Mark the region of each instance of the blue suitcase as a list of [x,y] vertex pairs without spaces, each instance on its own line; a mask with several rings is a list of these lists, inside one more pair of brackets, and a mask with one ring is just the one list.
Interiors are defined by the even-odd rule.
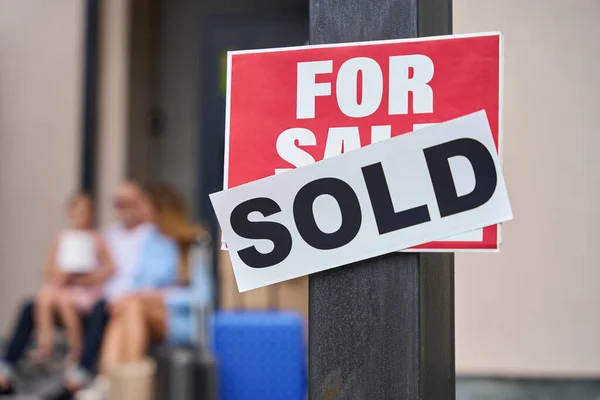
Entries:
[[303,320],[298,314],[290,312],[268,311],[270,312],[225,312],[217,313],[214,318],[214,340],[215,352],[218,362],[219,390],[220,400],[305,400],[306,386],[306,359]]

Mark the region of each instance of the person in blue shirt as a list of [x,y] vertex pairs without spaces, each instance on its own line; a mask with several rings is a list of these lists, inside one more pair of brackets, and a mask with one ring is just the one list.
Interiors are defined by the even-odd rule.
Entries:
[[191,274],[192,264],[208,264],[209,257],[203,256],[190,257],[195,242],[205,240],[209,236],[204,229],[194,225],[188,220],[183,202],[177,193],[165,184],[145,188],[145,192],[150,200],[147,212],[155,216],[157,229],[148,239],[148,249],[140,263],[140,267],[134,277],[131,289],[126,295],[113,301],[108,307],[111,318],[106,330],[101,354],[99,376],[88,390],[81,391],[78,398],[104,399],[109,389],[108,374],[116,365],[141,361],[146,355],[150,344],[165,341],[172,343],[190,343],[193,331],[192,314],[192,303],[209,302],[212,295],[211,289],[210,266],[204,265],[205,268],[194,268],[201,273]]

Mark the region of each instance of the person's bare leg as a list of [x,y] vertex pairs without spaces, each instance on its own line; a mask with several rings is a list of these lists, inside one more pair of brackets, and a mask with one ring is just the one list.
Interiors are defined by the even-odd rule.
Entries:
[[145,294],[128,299],[124,305],[123,312],[125,329],[123,331],[128,333],[123,339],[122,356],[121,361],[126,362],[135,362],[143,360],[152,341],[162,340],[166,332],[166,323],[167,313],[162,296],[155,294]]
[[37,348],[34,353],[34,358],[38,361],[42,361],[50,357],[53,351],[54,345],[54,326],[53,315],[56,304],[56,299],[57,289],[49,285],[44,285],[39,291],[36,297],[34,312],[35,327],[37,334]]
[[140,298],[136,296],[128,298],[123,305],[124,332],[128,332],[123,338],[121,358],[121,362],[129,362],[136,361],[136,356],[141,353],[144,354],[145,350],[148,346],[150,341],[150,334],[144,312],[143,304]]
[[81,317],[76,307],[70,294],[67,290],[62,290],[58,289],[55,295],[55,300],[59,315],[64,326],[66,333],[69,350],[69,355],[70,361],[77,362],[81,353],[82,334]]
[[102,345],[99,367],[99,374],[106,377],[112,368],[121,361],[122,338],[126,336],[123,331],[124,325],[124,320],[122,314],[111,318],[106,328]]

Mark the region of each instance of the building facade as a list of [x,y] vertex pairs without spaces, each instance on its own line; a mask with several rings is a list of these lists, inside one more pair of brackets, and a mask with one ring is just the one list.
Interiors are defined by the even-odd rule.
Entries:
[[[600,301],[600,273],[595,256],[600,235],[594,228],[599,216],[595,204],[600,200],[599,159],[594,153],[600,143],[596,130],[600,85],[595,73],[600,67],[599,25],[600,3],[593,0],[560,1],[556,0],[454,0],[454,32],[502,31],[505,36],[504,171],[516,219],[504,226],[502,251],[497,254],[458,254],[456,261],[456,319],[457,373],[472,376],[595,378],[600,377],[600,319],[595,312]],[[199,218],[207,214],[208,176],[221,174],[203,153],[221,133],[210,117],[221,99],[202,94],[222,67],[215,49],[207,47],[216,36],[238,38],[218,24],[208,30],[201,24],[217,16],[227,23],[227,15],[248,16],[263,24],[281,16],[290,27],[307,14],[304,2],[259,1],[250,9],[233,0],[213,5],[207,0],[156,1],[118,0],[98,2],[97,128],[95,135],[94,186],[103,223],[110,221],[111,191],[126,177],[170,180],[183,192]],[[76,0],[5,0],[0,3],[0,285],[0,329],[6,330],[20,299],[34,292],[41,280],[40,270],[51,235],[61,226],[65,198],[80,186],[85,160],[81,157],[85,84],[86,5],[91,2]],[[307,314],[307,279],[238,295],[226,252],[219,255],[220,300],[223,308],[292,308]]]

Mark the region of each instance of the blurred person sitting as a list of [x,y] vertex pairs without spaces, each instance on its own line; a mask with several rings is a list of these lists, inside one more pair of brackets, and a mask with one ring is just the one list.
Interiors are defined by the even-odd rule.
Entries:
[[37,349],[32,353],[34,362],[43,362],[49,359],[54,349],[54,314],[59,317],[65,329],[69,348],[69,360],[78,361],[82,349],[81,328],[81,316],[89,316],[95,303],[102,298],[104,283],[114,274],[114,265],[105,241],[93,228],[94,212],[93,200],[89,195],[81,193],[70,199],[67,209],[69,227],[58,234],[50,247],[50,251],[44,269],[44,275],[47,281],[38,292],[34,300],[27,303],[23,309],[20,321],[4,356],[0,361],[0,395],[13,393],[12,380],[14,373],[14,366],[25,350],[35,326],[37,333]]
[[[161,189],[162,185],[154,184],[141,188],[136,185],[136,195],[135,202],[127,201],[133,199],[115,198],[116,209],[131,208],[136,211],[131,216],[143,222],[141,226],[144,230],[143,242],[138,243],[141,251],[131,252],[131,247],[117,226],[107,230],[107,237],[110,247],[115,249],[116,257],[120,259],[123,265],[118,271],[116,278],[109,283],[106,292],[106,306],[104,312],[101,329],[104,336],[110,336],[110,322],[120,314],[120,303],[132,293],[145,287],[158,288],[167,286],[173,283],[178,257],[178,249],[174,241],[164,234],[165,228],[163,221],[167,220],[170,212],[170,206]],[[66,375],[65,389],[59,398],[69,398],[72,394],[88,384],[92,375],[89,365],[80,365]],[[97,337],[94,343],[96,357],[98,353],[102,336]]]
[[192,327],[191,316],[191,304],[194,298],[211,296],[209,277],[196,284],[194,288],[190,287],[191,269],[189,253],[193,243],[208,238],[208,234],[203,228],[193,225],[188,219],[183,201],[175,191],[167,185],[146,188],[146,192],[152,200],[158,223],[163,233],[173,239],[179,246],[178,267],[168,270],[156,264],[155,268],[161,268],[160,275],[169,273],[169,278],[162,281],[168,285],[157,286],[152,277],[159,272],[147,266],[140,270],[132,292],[112,306],[111,317],[102,348],[99,376],[91,387],[79,394],[78,399],[104,399],[108,393],[110,384],[108,377],[109,372],[116,366],[123,363],[135,363],[141,361],[146,357],[150,344],[165,341],[172,343],[190,343]]
[[[66,378],[69,388],[81,388],[91,379],[100,349],[105,327],[108,321],[107,300],[116,299],[123,296],[131,286],[136,269],[146,249],[152,247],[152,239],[153,225],[144,219],[141,188],[137,183],[129,181],[120,185],[114,196],[114,210],[117,221],[102,233],[115,264],[115,273],[105,287],[104,297],[95,304],[86,320],[81,357],[76,368],[68,369]],[[36,312],[36,304],[31,299],[24,304],[4,354],[0,361],[0,395],[14,393],[14,369],[27,347],[34,329],[34,316]],[[154,256],[167,263],[176,261],[177,255],[168,249],[166,253],[154,250]],[[65,395],[69,392],[65,388]]]
[[94,203],[90,196],[85,194],[77,194],[69,201],[68,210],[69,228],[59,233],[57,238],[51,245],[50,252],[44,270],[44,274],[47,281],[38,292],[35,302],[35,328],[37,332],[37,348],[34,352],[34,359],[39,362],[48,361],[54,350],[54,314],[59,317],[66,331],[66,336],[69,349],[68,359],[75,362],[79,361],[82,343],[81,334],[81,315],[89,315],[93,305],[103,297],[103,284],[113,275],[115,268],[104,240],[93,228]]

